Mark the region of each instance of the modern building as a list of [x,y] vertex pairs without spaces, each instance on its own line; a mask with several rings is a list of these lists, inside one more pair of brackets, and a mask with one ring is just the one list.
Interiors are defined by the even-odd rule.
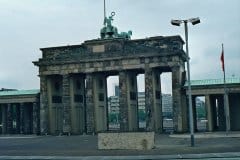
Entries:
[[[172,115],[172,98],[171,94],[162,94],[162,111],[164,115]],[[112,113],[119,113],[119,97],[117,96],[110,96],[108,99],[109,108],[109,112]],[[138,92],[138,110],[144,112],[145,114],[145,92]]]
[[145,92],[138,92],[138,109],[139,111],[143,111],[145,114]]
[[111,96],[109,97],[108,98],[108,103],[109,111],[110,113],[119,114],[119,96]]
[[204,100],[203,100],[198,97],[196,97],[195,101],[196,105],[197,119],[200,119],[205,117],[206,118],[205,101],[204,103],[205,98]]
[[115,96],[119,96],[119,91],[120,93],[119,89],[119,86],[117,85],[114,86]]
[[[119,96],[111,96],[109,97],[108,98],[109,112],[111,113],[115,113],[119,114]],[[138,110],[140,110],[144,112],[145,112],[145,92],[138,92]]]
[[170,118],[172,118],[172,114],[173,110],[172,105],[173,107],[172,100],[172,95],[170,94],[162,94],[162,107],[163,117]]

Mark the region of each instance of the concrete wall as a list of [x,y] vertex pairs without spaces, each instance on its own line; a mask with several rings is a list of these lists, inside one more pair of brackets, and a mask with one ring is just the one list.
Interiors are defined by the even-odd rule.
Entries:
[[127,132],[123,133],[99,133],[98,136],[98,149],[125,149],[144,150],[149,150],[153,148],[154,146],[154,132]]

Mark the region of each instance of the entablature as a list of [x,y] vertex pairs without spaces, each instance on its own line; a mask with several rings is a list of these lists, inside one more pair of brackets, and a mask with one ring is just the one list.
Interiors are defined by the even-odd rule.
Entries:
[[157,57],[155,56],[161,57],[178,56],[183,60],[181,61],[186,61],[186,55],[182,48],[184,43],[180,36],[174,36],[164,37],[161,36],[157,37],[153,37],[144,39],[132,40],[128,40],[119,38],[115,39],[107,40],[96,40],[86,41],[80,45],[66,46],[46,48],[41,48],[43,56],[38,60],[40,61],[33,62],[36,66],[52,65],[56,64],[77,63],[96,61],[106,61],[111,60],[131,58],[136,57]]

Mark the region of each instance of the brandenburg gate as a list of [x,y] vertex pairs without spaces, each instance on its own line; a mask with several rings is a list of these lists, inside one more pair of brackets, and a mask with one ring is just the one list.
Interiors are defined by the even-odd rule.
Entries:
[[109,18],[105,18],[105,25],[101,30],[101,38],[87,41],[79,45],[63,46],[47,48],[42,48],[42,58],[33,63],[39,67],[40,85],[40,128],[41,134],[82,134],[84,133],[89,134],[107,131],[108,127],[107,86],[107,76],[118,75],[120,92],[119,98],[120,112],[120,131],[124,132],[131,131],[138,131],[138,115],[137,92],[137,80],[136,76],[139,74],[145,74],[145,89],[146,131],[162,132],[161,89],[161,81],[160,77],[161,73],[168,72],[172,73],[173,118],[175,132],[185,132],[187,129],[187,119],[186,94],[183,88],[185,81],[185,62],[187,57],[183,49],[183,41],[180,36],[161,36],[131,40],[130,38],[132,31],[124,32],[118,34],[116,27],[112,26],[111,22],[114,15],[113,13]]
[[184,63],[186,60],[186,55],[183,49],[183,41],[180,36],[174,36],[164,37],[161,36],[144,39],[131,40],[123,38],[94,40],[86,41],[80,45],[65,46],[48,48],[42,48],[42,58],[33,64],[39,66],[40,86],[40,119],[41,133],[48,133],[52,134],[60,132],[77,134],[82,133],[92,133],[106,131],[108,126],[107,115],[107,88],[106,77],[113,75],[118,75],[119,79],[120,95],[119,99],[120,109],[120,131],[137,131],[138,127],[137,104],[137,83],[136,76],[141,73],[145,73],[145,90],[147,122],[146,130],[160,132],[162,131],[161,102],[161,87],[160,74],[166,72],[172,72],[173,115],[174,126],[174,130],[178,132],[184,132],[187,128],[187,118],[186,96],[182,87],[185,81],[185,70]]

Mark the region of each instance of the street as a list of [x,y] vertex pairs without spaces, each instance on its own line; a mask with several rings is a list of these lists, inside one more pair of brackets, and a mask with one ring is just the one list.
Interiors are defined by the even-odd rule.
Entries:
[[151,150],[97,150],[97,136],[84,135],[80,136],[30,136],[15,135],[7,136],[0,136],[0,159],[95,159],[165,159],[203,159],[211,159],[211,160],[223,158],[240,159],[240,136],[239,132],[230,133],[226,136],[223,132],[219,133],[200,133],[196,134],[196,147],[190,147],[190,141],[187,134],[181,134],[171,135],[163,134],[155,136],[155,148]]

